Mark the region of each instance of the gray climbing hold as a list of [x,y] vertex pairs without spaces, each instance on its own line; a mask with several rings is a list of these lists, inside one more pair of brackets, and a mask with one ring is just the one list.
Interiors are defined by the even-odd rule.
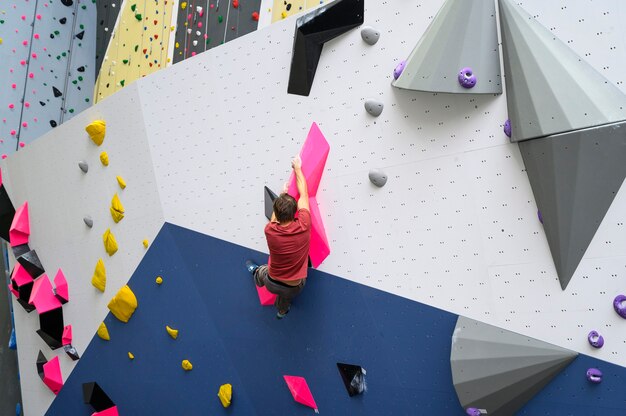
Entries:
[[374,169],[369,172],[369,178],[372,183],[376,186],[378,187],[382,187],[386,184],[387,180],[387,175],[383,172],[379,170],[375,169]]
[[381,102],[376,100],[371,100],[371,99],[366,101],[364,105],[367,112],[371,115],[375,117],[377,117],[382,113],[384,106],[385,105]]
[[361,36],[364,41],[369,45],[373,45],[377,43],[380,38],[380,32],[372,27],[366,26],[361,31]]
[[82,161],[81,160],[78,164],[80,169],[85,173],[89,172],[88,171],[88,164],[86,162]]
[[93,226],[93,221],[91,217],[87,216],[86,215],[83,219],[86,225],[90,228],[94,227]]

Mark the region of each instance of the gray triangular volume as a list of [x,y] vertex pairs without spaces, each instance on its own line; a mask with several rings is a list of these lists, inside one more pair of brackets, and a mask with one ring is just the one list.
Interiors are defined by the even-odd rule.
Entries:
[[265,215],[269,221],[271,218],[273,211],[273,205],[274,201],[278,196],[270,189],[266,186],[264,188],[264,209]]
[[626,121],[604,126],[560,134],[544,138],[521,142],[519,146],[537,205],[542,216],[544,228],[561,285],[562,289],[566,288],[587,248],[623,182],[626,176]]
[[[426,30],[407,60],[403,73],[391,84],[399,88],[413,90],[434,92],[479,94],[484,93],[502,93],[499,53],[494,0],[447,0]],[[465,67],[470,67],[477,78],[477,83],[473,88],[467,89],[459,85],[458,74]]]
[[626,116],[626,96],[609,81],[581,58],[566,45],[511,0],[500,0],[499,5],[508,111],[512,129],[511,141],[515,142],[625,120]]
[[454,386],[461,404],[465,408],[472,407],[486,410],[488,415],[512,415],[547,384],[551,379],[576,358],[577,353],[560,347],[461,316],[459,316],[453,335],[450,361]]

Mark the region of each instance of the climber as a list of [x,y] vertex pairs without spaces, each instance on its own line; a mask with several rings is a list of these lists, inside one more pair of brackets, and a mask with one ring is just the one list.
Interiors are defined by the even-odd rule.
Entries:
[[278,311],[276,317],[280,319],[284,318],[289,311],[291,302],[302,290],[305,284],[307,272],[311,223],[311,217],[309,209],[309,201],[306,181],[301,168],[302,162],[299,155],[292,160],[292,166],[296,179],[296,184],[300,197],[297,201],[285,191],[274,200],[271,221],[265,226],[265,234],[270,254],[268,264],[259,266],[248,260],[246,264],[247,270],[253,274],[256,285],[260,287],[265,286],[268,291],[278,295],[274,304]]

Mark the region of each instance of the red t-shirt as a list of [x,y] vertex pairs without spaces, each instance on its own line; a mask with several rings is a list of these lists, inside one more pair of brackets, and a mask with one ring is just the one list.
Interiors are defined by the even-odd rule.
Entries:
[[275,222],[268,223],[265,228],[265,233],[270,253],[269,268],[269,274],[271,278],[286,281],[302,279],[307,277],[307,270],[310,239],[311,218],[309,210],[305,209],[299,209],[293,222],[284,227]]

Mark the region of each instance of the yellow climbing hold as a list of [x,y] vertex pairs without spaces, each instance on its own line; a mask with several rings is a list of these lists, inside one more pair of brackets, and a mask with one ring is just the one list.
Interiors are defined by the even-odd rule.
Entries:
[[103,151],[100,155],[100,159],[101,163],[105,166],[108,166],[109,164],[109,158],[107,152],[105,152]]
[[232,385],[230,384],[225,384],[221,385],[218,392],[218,396],[224,408],[226,408],[230,406],[232,399]]
[[166,326],[166,330],[167,332],[173,339],[177,339],[178,333],[179,331],[168,326]]
[[157,276],[156,281],[157,284],[160,285],[162,284],[163,280],[161,276]]
[[103,235],[103,240],[104,246],[106,251],[109,256],[113,256],[117,251],[118,249],[118,245],[116,240],[115,237],[110,230],[111,229],[107,229]]
[[281,14],[281,18],[285,19],[287,16],[287,14],[284,10]]
[[134,356],[131,352],[128,352],[128,356],[130,360],[134,360],[135,357]]
[[102,339],[108,341],[110,340],[110,336],[107,328],[103,321],[99,326],[97,331],[97,335]]
[[0,40],[0,46],[3,42],[3,40],[1,37]]
[[124,285],[111,300],[108,305],[108,307],[114,316],[121,321],[127,323],[136,309],[138,305],[137,299],[135,295],[128,285]]
[[106,130],[106,124],[104,120],[96,120],[86,126],[85,130],[86,130],[90,138],[96,145],[100,146],[103,142],[105,136]]
[[146,239],[144,239],[142,243],[144,247],[145,248],[147,249],[149,245],[149,241]]
[[189,371],[192,370],[193,367],[190,361],[188,360],[183,360],[182,363],[182,367],[185,371]]
[[119,185],[121,189],[125,189],[126,187],[126,183],[124,179],[120,176],[117,176],[116,178]]
[[181,9],[184,9],[182,10],[186,9],[187,5],[187,2],[182,2],[181,5]]
[[115,223],[119,223],[124,217],[124,208],[117,194],[117,192],[112,199],[111,203],[110,212]]
[[105,290],[106,282],[106,271],[104,263],[102,259],[99,259],[96,265],[94,273],[91,281],[92,285],[102,292],[106,291]]
[[175,48],[179,48],[180,47],[179,42],[176,42],[175,44]]

